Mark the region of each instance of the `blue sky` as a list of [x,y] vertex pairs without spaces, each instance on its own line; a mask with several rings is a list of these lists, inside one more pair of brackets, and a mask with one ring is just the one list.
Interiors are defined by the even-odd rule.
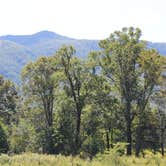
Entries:
[[94,39],[100,39],[108,37],[110,33],[115,30],[119,30],[123,27],[133,26],[141,28],[143,34],[142,38],[151,41],[162,42],[166,42],[166,0],[0,0],[0,35],[13,34],[31,34],[43,30],[49,30],[67,36],[75,38]]

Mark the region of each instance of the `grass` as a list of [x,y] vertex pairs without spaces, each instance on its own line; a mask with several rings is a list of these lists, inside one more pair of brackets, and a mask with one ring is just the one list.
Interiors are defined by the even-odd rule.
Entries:
[[78,157],[74,157],[70,156],[66,157],[61,155],[45,155],[29,153],[25,153],[25,154],[11,156],[5,155],[4,154],[0,156],[0,166],[166,166],[166,157],[163,157],[159,154],[154,155],[152,154],[147,154],[144,159],[143,157],[137,158],[133,156],[129,157],[125,156],[112,155],[108,154],[104,155],[99,155],[91,161],[89,159],[85,160],[82,159]]

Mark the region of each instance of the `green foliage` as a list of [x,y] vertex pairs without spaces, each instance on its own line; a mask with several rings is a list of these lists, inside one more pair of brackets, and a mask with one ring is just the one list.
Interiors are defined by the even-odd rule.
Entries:
[[80,154],[81,156],[81,157],[85,158],[89,158],[87,157],[91,158],[97,154],[99,152],[103,152],[104,148],[104,142],[101,136],[102,135],[95,135],[91,136],[88,136],[84,141],[82,145],[81,151],[82,150]]
[[37,147],[37,140],[36,136],[37,136],[35,132],[34,128],[28,119],[19,119],[19,122],[17,126],[15,125],[12,126],[12,132],[10,138],[10,146],[11,144],[10,150],[11,152],[16,153],[29,152],[27,151],[35,152],[35,151]]
[[59,99],[57,102],[57,112],[56,112],[54,121],[55,125],[55,133],[56,131],[55,140],[55,145],[56,153],[60,153],[66,155],[73,154],[74,152],[74,142],[75,124],[75,117],[73,101],[69,98],[67,97],[65,93],[61,93],[60,95],[59,93]]
[[[165,57],[160,56],[156,50],[146,48],[146,43],[140,40],[141,34],[140,29],[131,27],[129,28],[123,28],[122,31],[115,31],[106,39],[99,42],[101,50],[97,52],[94,51],[89,54],[88,59],[83,59],[76,57],[76,51],[73,46],[62,46],[54,55],[49,57],[43,56],[34,61],[27,64],[22,71],[22,85],[17,93],[13,83],[0,76],[0,153],[17,153],[30,152],[52,154],[60,154],[68,156],[51,156],[32,154],[15,155],[10,157],[6,155],[0,156],[0,163],[4,165],[9,163],[12,165],[18,165],[23,158],[25,165],[55,165],[55,163],[61,165],[87,165],[139,165],[158,164],[163,163],[163,159],[158,154],[159,150],[164,157],[164,150],[166,134],[165,103]],[[139,160],[134,157],[125,157],[124,154],[132,155],[132,150],[136,153],[136,157],[140,155],[147,158]],[[146,149],[149,149],[158,155],[146,154]],[[70,158],[69,154],[75,156]],[[29,44],[28,40],[24,43]],[[78,154],[82,159],[78,158]]]
[[110,81],[117,90],[120,96],[122,109],[124,112],[124,117],[126,125],[126,138],[128,143],[127,150],[127,154],[131,156],[132,150],[132,123],[134,119],[136,114],[139,119],[138,125],[136,131],[137,129],[136,150],[136,155],[138,155],[141,148],[141,139],[143,139],[141,126],[143,122],[143,120],[145,109],[149,101],[149,99],[152,95],[156,85],[158,85],[162,70],[163,66],[162,58],[154,49],[148,50],[146,48],[145,42],[140,40],[141,34],[141,30],[137,28],[129,27],[131,28],[123,28],[122,31],[116,31],[110,35],[110,37],[104,40],[100,41],[99,45],[103,49],[98,55],[98,64],[101,66],[103,73]]
[[7,152],[9,148],[7,138],[7,130],[6,132],[4,126],[1,122],[0,124],[0,153],[6,153]]
[[16,100],[15,102],[17,95],[16,89],[14,85],[11,81],[7,80],[4,79],[3,76],[0,76],[0,111],[2,115],[3,113],[5,117],[5,114],[12,114],[14,112],[16,105]]

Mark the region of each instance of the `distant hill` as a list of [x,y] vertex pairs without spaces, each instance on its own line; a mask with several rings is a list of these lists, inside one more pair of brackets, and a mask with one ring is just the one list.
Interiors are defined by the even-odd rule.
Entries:
[[[42,31],[31,35],[11,35],[1,36],[0,39],[0,74],[1,74],[17,83],[19,82],[20,78],[20,73],[24,65],[29,62],[34,60],[38,57],[42,55],[47,55],[45,56],[53,55],[57,49],[58,49],[64,44],[68,45],[72,45],[76,48],[77,54],[80,57],[85,58],[91,50],[99,50],[98,44],[98,40],[80,40],[71,38],[64,36],[62,36],[53,32],[47,31]],[[148,42],[148,47],[151,48],[156,48],[162,55],[166,55],[166,43],[156,43]]]
[[17,83],[19,82],[20,73],[23,67],[26,63],[34,60],[38,57],[42,55],[47,55],[45,56],[53,55],[57,49],[58,49],[64,44],[68,45],[72,45],[76,48],[77,52],[77,55],[83,58],[87,56],[88,53],[92,50],[98,50],[98,41],[94,40],[78,40],[63,36],[57,34],[53,32],[46,31],[42,31],[32,35],[11,35],[1,36],[0,39],[0,74],[3,75],[9,79],[10,79]]
[[158,43],[160,42],[156,43],[158,42],[152,43],[154,42],[148,42],[148,47],[150,48],[154,48],[162,55],[166,56],[166,43]]
[[28,48],[24,46],[10,41],[4,40],[0,40],[0,74],[3,75],[8,78],[16,82],[19,80],[20,72],[21,71],[24,64],[25,64],[29,61],[34,60],[35,57],[32,51]]

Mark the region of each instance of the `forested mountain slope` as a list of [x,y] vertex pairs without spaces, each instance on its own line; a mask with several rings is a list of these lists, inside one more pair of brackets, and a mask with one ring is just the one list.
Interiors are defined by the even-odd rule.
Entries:
[[[78,56],[84,58],[87,56],[90,51],[99,49],[97,40],[85,40],[73,39],[68,37],[62,36],[53,32],[46,31],[42,31],[32,35],[11,35],[1,36],[0,39],[0,73],[9,79],[13,80],[13,81],[18,83],[19,81],[20,74],[21,70],[26,63],[34,60],[38,57],[42,55],[49,55],[47,56],[54,54],[56,50],[60,48],[63,45],[72,45],[76,48]],[[162,55],[166,55],[166,43],[156,43],[148,42],[148,47],[152,48],[156,48]]]

